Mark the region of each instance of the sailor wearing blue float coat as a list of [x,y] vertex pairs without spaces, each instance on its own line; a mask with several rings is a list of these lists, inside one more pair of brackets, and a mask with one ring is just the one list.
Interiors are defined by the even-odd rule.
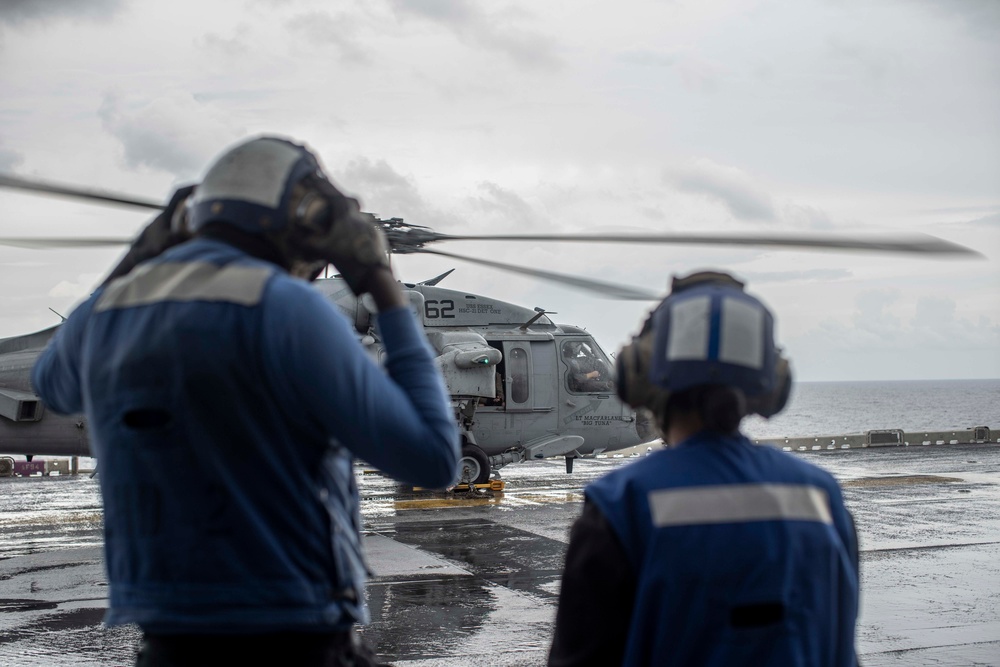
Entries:
[[743,284],[723,273],[704,272],[674,281],[672,292],[648,319],[641,333],[617,355],[619,395],[633,406],[652,410],[669,447],[607,475],[586,488],[585,511],[572,530],[549,665],[711,666],[856,666],[855,635],[859,588],[857,535],[837,482],[824,470],[772,447],[755,445],[738,431],[745,414],[775,415],[785,405],[791,382],[789,366],[774,344],[772,315],[762,303],[743,291]]
[[[268,136],[240,144],[218,158],[199,187],[181,189],[100,289],[70,316],[34,366],[33,385],[46,404],[57,413],[85,412],[103,495],[110,602],[107,624],[137,623],[145,633],[139,665],[210,664],[221,655],[234,664],[363,665],[375,663],[351,629],[367,620],[357,498],[351,460],[357,456],[401,481],[440,488],[457,479],[458,434],[449,399],[428,344],[388,266],[385,243],[378,228],[326,179],[315,157],[306,147]],[[387,356],[385,371],[371,361],[345,317],[304,279],[332,261],[356,294],[370,293],[380,312],[377,323]],[[189,195],[190,241],[174,226]]]

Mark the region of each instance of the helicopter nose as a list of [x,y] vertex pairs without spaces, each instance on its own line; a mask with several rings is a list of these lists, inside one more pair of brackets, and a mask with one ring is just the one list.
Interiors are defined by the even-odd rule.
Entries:
[[645,443],[661,437],[655,422],[653,414],[647,409],[641,408],[636,411],[636,429],[641,442]]

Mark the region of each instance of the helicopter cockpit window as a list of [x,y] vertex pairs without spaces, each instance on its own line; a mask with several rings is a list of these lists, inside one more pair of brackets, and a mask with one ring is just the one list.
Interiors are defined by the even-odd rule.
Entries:
[[524,349],[515,347],[510,350],[508,368],[511,385],[511,401],[514,403],[525,403],[529,397],[528,368],[527,353]]
[[563,342],[561,349],[562,359],[568,368],[566,376],[569,390],[573,392],[584,393],[608,393],[614,390],[614,379],[610,364],[601,350],[591,343],[584,340],[568,340]]

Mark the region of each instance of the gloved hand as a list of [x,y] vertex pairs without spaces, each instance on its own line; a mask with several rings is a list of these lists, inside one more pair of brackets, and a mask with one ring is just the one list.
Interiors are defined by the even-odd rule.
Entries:
[[193,193],[197,186],[191,185],[177,189],[164,209],[142,231],[132,244],[125,256],[111,272],[102,285],[127,274],[139,263],[157,256],[167,249],[192,238],[186,227],[185,218],[184,203]]
[[305,206],[313,210],[302,213],[308,218],[314,218],[303,226],[311,230],[306,242],[309,247],[309,254],[314,254],[334,265],[355,295],[360,296],[370,290],[370,278],[380,268],[389,268],[387,240],[372,215],[360,212],[357,200],[345,196],[331,183],[324,179],[318,179],[311,184],[317,192],[320,200],[313,205],[307,202]]

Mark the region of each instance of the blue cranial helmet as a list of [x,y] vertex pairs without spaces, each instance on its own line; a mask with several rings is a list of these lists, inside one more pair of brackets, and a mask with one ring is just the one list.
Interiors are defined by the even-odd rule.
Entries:
[[756,298],[744,292],[742,284],[726,274],[706,273],[675,281],[671,294],[653,314],[654,352],[650,372],[650,382],[674,394],[699,385],[719,384],[739,388],[748,399],[773,392],[776,386],[776,365],[778,354],[774,341],[774,320],[770,311]]
[[707,385],[722,385],[738,389],[746,400],[747,411],[769,417],[780,411],[786,403],[791,387],[791,367],[774,342],[774,316],[758,299],[744,292],[742,283],[726,273],[702,271],[683,278],[674,278],[671,292],[647,319],[640,333],[618,353],[618,392],[621,398],[634,407],[643,407],[662,414],[672,397],[691,388]]
[[196,233],[209,223],[224,223],[252,235],[286,231],[291,223],[289,212],[293,187],[309,175],[317,175],[325,179],[317,158],[305,147],[281,138],[264,136],[252,139],[229,149],[217,158],[194,194],[189,219],[189,228]]

